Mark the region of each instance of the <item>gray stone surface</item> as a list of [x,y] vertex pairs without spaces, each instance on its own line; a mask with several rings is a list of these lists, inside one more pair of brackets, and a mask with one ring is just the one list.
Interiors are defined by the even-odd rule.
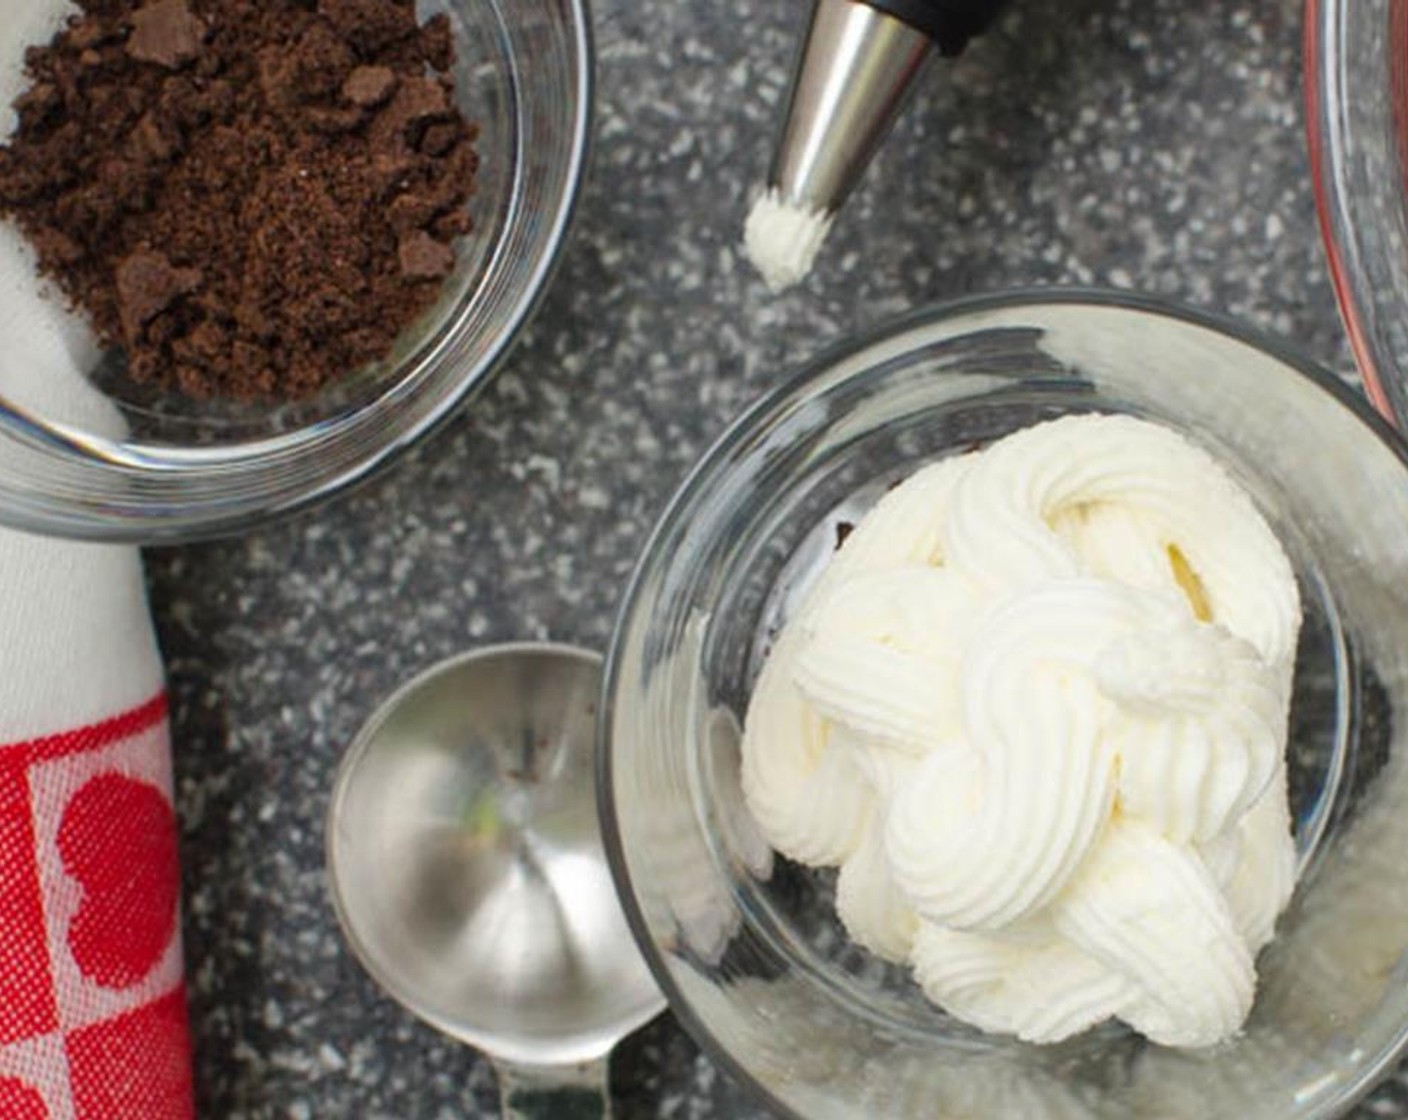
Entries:
[[[842,219],[811,283],[775,300],[741,262],[736,240],[753,183],[765,166],[802,0],[597,0],[600,94],[596,166],[564,264],[536,322],[495,386],[449,428],[375,483],[311,515],[234,541],[149,554],[154,603],[172,680],[201,1117],[217,1120],[328,1118],[435,1120],[494,1114],[493,1075],[477,1055],[441,1040],[381,996],[343,952],[324,888],[321,823],[339,750],[377,701],[405,676],[453,651],[494,640],[547,637],[603,647],[622,586],[649,527],[688,465],[746,402],[824,344],[909,307],[957,295],[1035,283],[1097,283],[1142,289],[1217,309],[1288,337],[1341,372],[1350,368],[1320,254],[1302,133],[1299,1],[1019,0],[1009,17],[956,64],[934,72]],[[613,1067],[620,1116],[747,1117],[762,1114],[666,1019],[625,1044]],[[1363,1115],[1404,1116],[1408,1092],[1391,1085]]]

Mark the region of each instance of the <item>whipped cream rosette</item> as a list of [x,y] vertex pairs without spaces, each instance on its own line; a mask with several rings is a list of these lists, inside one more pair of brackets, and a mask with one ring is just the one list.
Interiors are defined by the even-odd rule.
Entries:
[[929,998],[977,1027],[1050,1043],[1116,1016],[1159,1043],[1197,1048],[1238,1031],[1253,1001],[1255,953],[1267,942],[1293,887],[1295,858],[1287,806],[1285,748],[1294,654],[1301,616],[1296,580],[1281,545],[1247,495],[1210,455],[1166,428],[1125,416],[1084,415],[1039,423],[978,451],[926,467],[884,497],[846,540],[778,641],[756,684],[743,735],[743,782],[749,808],[773,847],[805,865],[839,867],[838,910],[853,939],[883,957],[910,964]]

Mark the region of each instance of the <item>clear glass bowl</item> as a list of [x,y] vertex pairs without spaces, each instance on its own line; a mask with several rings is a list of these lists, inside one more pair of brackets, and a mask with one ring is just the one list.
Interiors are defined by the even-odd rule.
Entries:
[[[591,118],[592,54],[587,0],[419,0],[422,19],[444,11],[451,19],[457,44],[457,101],[479,129],[480,170],[471,209],[476,228],[463,240],[457,267],[436,307],[408,332],[389,361],[349,375],[315,398],[284,406],[195,401],[128,383],[112,355],[99,355],[65,317],[37,338],[31,324],[59,316],[55,302],[36,298],[33,284],[0,287],[0,522],[36,531],[97,539],[155,541],[215,535],[309,504],[365,476],[429,430],[488,378],[529,316],[559,254],[584,172]],[[53,0],[25,0],[33,7],[16,16],[43,22],[37,5],[53,9]]]
[[1333,283],[1351,344],[1371,398],[1387,416],[1408,417],[1408,187],[1408,0],[1307,0],[1305,15],[1305,84],[1308,134],[1317,205]]
[[[1395,432],[1338,380],[1273,342],[1226,322],[1131,295],[1044,291],[970,300],[914,315],[825,354],[750,410],[707,454],[675,498],[647,547],[624,605],[608,666],[600,755],[602,814],[617,884],[638,937],[678,1015],[715,1058],[789,1116],[953,1119],[975,1117],[1231,1120],[1331,1117],[1361,1094],[1403,1050],[1408,1015],[1408,458]],[[1208,1052],[1169,1051],[1111,1024],[1050,1048],[968,1029],[927,1003],[907,975],[851,945],[833,913],[834,873],[805,869],[769,852],[750,822],[739,784],[739,727],[766,648],[836,545],[838,525],[856,520],[890,484],[928,462],[1057,414],[1087,411],[1133,412],[1173,428],[1207,448],[1243,482],[1284,542],[1299,577],[1306,613],[1297,664],[1288,757],[1299,864],[1297,894],[1259,962],[1260,988],[1244,1035]]]

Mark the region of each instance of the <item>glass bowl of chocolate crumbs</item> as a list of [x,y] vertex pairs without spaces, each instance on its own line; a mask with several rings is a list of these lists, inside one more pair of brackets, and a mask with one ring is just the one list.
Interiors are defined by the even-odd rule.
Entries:
[[585,0],[11,0],[0,23],[0,522],[35,531],[99,539],[157,541],[216,535],[307,504],[361,478],[425,432],[486,380],[531,312],[563,241],[584,168],[591,104],[591,44]]

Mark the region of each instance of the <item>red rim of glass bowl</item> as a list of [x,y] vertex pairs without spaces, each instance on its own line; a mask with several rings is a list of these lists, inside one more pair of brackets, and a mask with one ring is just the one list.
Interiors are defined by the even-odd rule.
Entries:
[[[1369,330],[1355,298],[1352,277],[1343,243],[1352,222],[1347,201],[1336,188],[1333,181],[1335,166],[1331,149],[1337,141],[1329,134],[1332,126],[1327,116],[1329,107],[1323,83],[1325,71],[1323,24],[1327,14],[1338,13],[1340,0],[1305,0],[1303,40],[1303,78],[1306,118],[1306,129],[1316,210],[1332,284],[1349,341],[1369,399],[1377,410],[1397,428],[1398,423],[1369,339]],[[1400,5],[1394,10],[1402,15],[1393,28],[1397,42],[1408,42],[1408,6]],[[1405,124],[1400,117],[1400,131]]]

